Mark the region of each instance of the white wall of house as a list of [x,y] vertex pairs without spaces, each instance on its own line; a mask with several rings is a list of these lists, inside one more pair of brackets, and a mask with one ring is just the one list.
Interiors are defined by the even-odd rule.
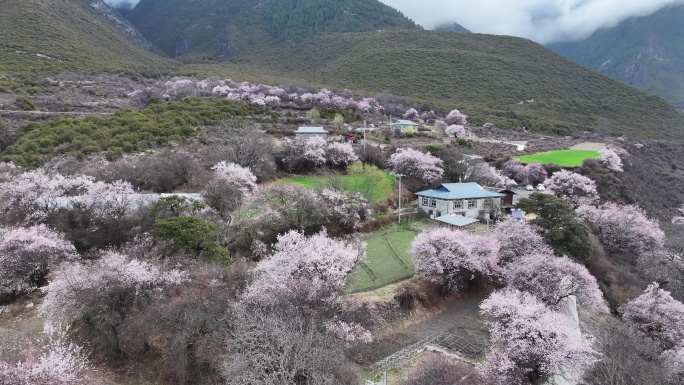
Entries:
[[485,205],[486,205],[485,201],[488,201],[492,204],[489,206],[490,210],[500,210],[500,199],[498,198],[477,199],[469,200],[445,200],[418,196],[418,204],[419,208],[429,215],[431,214],[436,217],[453,213],[465,213],[466,218],[479,219],[481,211],[486,209]]
[[315,137],[320,137],[324,139],[327,139],[328,134],[326,133],[296,133],[295,135],[296,139],[309,139]]
[[399,129],[402,133],[406,133],[409,129],[413,129],[415,133],[416,132],[418,131],[418,126],[409,125],[393,124],[391,126],[392,129]]

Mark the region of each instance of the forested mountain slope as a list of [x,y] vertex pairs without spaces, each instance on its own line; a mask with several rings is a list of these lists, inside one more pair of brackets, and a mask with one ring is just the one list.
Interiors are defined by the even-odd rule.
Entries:
[[197,1],[175,0],[142,0],[131,12],[127,13],[127,18],[150,40],[171,56],[185,56],[195,59],[226,59],[233,58],[254,47],[269,46],[278,42],[298,43],[313,36],[333,32],[361,32],[382,29],[418,29],[417,25],[394,9],[374,0],[215,0]]
[[323,86],[342,88],[373,95],[385,92],[439,109],[460,108],[470,116],[469,121],[476,124],[492,122],[503,128],[516,128],[565,134],[575,131],[598,131],[607,134],[657,138],[684,137],[684,117],[660,98],[646,94],[572,62],[529,40],[511,37],[475,34],[462,34],[428,31],[398,31],[389,30],[364,33],[330,34],[313,38],[298,44],[256,49],[231,62],[186,66],[183,70],[186,74],[233,76],[237,74],[255,79],[261,78],[276,81],[284,79],[301,80]]
[[100,1],[88,0],[1,0],[0,8],[0,74],[27,73],[104,72],[119,72],[133,74],[147,74],[152,75],[170,71],[172,67],[170,61],[149,51],[117,28],[115,24],[89,4],[93,3],[101,7],[109,7]]
[[684,108],[684,5],[665,8],[649,16],[626,20],[614,28],[599,30],[586,39],[576,42],[559,43],[550,45],[550,48],[574,61],[602,72],[616,79],[648,92],[662,96],[679,108]]

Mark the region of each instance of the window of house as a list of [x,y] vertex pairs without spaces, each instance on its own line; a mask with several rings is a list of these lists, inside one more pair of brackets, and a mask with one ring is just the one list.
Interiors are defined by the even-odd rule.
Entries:
[[477,207],[477,200],[468,200],[468,209],[476,209]]
[[422,205],[424,206],[428,206],[429,199],[425,197],[423,197],[422,200]]
[[459,201],[454,201],[453,206],[454,210],[455,210],[463,209],[463,201],[461,200],[457,200]]
[[484,202],[484,208],[487,209],[491,210],[492,208],[492,203],[493,203],[491,199],[486,199]]
[[436,207],[436,199],[431,199],[430,202],[430,207]]

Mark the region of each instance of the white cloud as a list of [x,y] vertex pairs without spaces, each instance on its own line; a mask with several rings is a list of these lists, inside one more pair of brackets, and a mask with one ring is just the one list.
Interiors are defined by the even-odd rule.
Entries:
[[524,37],[543,43],[584,38],[596,30],[602,28],[611,27],[630,17],[648,15],[668,5],[684,4],[684,0],[476,0],[379,0],[395,8],[425,27],[430,28],[444,21],[455,21],[474,32],[509,35]]
[[141,0],[105,0],[103,1],[113,7],[116,7],[125,6],[128,8],[132,8]]

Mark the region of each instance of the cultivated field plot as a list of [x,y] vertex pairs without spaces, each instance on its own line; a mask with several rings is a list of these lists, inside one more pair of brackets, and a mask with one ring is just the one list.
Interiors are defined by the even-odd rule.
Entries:
[[525,156],[515,156],[514,159],[518,159],[525,163],[556,164],[563,167],[580,167],[585,159],[597,159],[600,155],[598,151],[590,150],[560,150],[558,151],[554,151],[541,153]]
[[353,347],[350,351],[350,357],[359,364],[372,369],[376,369],[385,362],[390,366],[394,366],[387,359],[398,353],[425,343],[444,348],[460,354],[466,358],[477,361],[482,357],[488,336],[487,328],[480,313],[479,305],[488,293],[480,292],[463,292],[454,302],[441,312],[416,323],[412,323],[407,326],[393,329],[385,334],[378,336],[371,344],[360,344]]
[[367,244],[367,259],[354,273],[347,289],[352,292],[360,292],[372,290],[412,277],[415,272],[413,263],[408,253],[409,246],[417,234],[417,231],[392,227],[372,235],[364,240]]
[[[387,198],[393,191],[395,182],[393,178],[387,173],[385,179],[378,181],[377,180],[371,181],[363,177],[348,175],[339,176],[339,180],[345,185],[347,190],[353,192],[364,192],[372,188],[372,192],[370,200],[374,202]],[[296,184],[313,189],[322,189],[328,187],[331,183],[331,177],[325,176],[320,176],[316,177],[295,177],[280,180],[278,183],[287,184]],[[368,186],[372,183],[372,186]]]

